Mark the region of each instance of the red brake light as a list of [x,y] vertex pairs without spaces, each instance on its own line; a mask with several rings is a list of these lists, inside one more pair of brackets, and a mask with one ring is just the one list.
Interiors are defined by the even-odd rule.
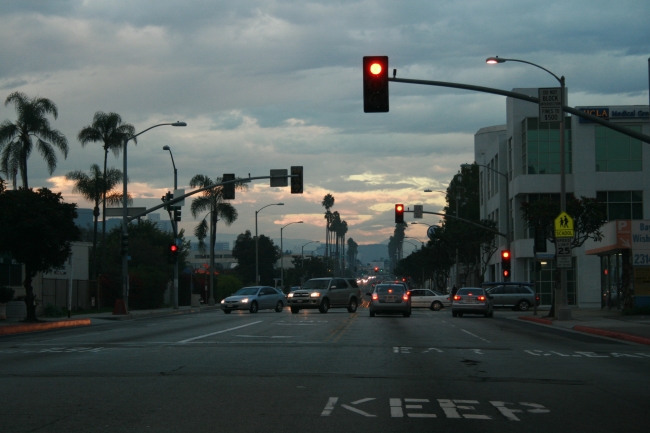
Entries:
[[394,291],[392,289],[388,289],[388,293],[392,293]]
[[461,298],[462,297],[458,295],[454,295],[453,299],[456,300],[460,300]]
[[373,293],[372,295],[372,299],[374,300],[378,300],[378,297],[377,293]]
[[480,301],[485,301],[485,296],[479,296],[476,298]]
[[402,298],[404,301],[408,301],[409,297],[409,294],[407,293],[405,293]]

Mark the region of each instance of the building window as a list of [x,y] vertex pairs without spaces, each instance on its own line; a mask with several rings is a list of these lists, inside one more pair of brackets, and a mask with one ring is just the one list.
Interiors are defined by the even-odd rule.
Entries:
[[[522,121],[522,147],[524,155],[522,158],[524,163],[524,173],[531,174],[560,174],[560,132],[558,123],[539,123],[537,118],[527,118]],[[571,124],[570,117],[566,117],[564,122],[565,128],[565,173],[572,173],[572,153]]]
[[507,165],[508,181],[511,181],[513,177],[513,167],[514,163],[513,159],[512,142],[512,137],[508,139],[508,150]]
[[[527,258],[528,268],[528,273],[530,281],[534,281],[537,294],[540,298],[540,305],[549,307],[552,303],[555,272],[556,271],[555,260],[550,260],[546,262],[542,262],[537,265],[537,270],[535,269],[536,263],[535,259]],[[567,270],[567,305],[577,305],[576,276],[577,264],[575,256],[572,259],[572,267]]]
[[[642,145],[641,141],[630,137],[621,133],[602,126],[595,126],[596,172],[613,172],[642,171]],[[626,127],[637,132],[641,133],[641,126],[637,125],[626,125]]]
[[597,200],[605,204],[607,217],[608,221],[619,219],[643,219],[643,191],[599,191],[597,194]]

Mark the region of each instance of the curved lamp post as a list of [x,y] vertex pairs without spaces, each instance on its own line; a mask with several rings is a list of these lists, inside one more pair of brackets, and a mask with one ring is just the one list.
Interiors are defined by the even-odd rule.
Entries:
[[[301,246],[301,268],[303,268],[303,273],[304,271],[304,246],[308,245],[312,243],[320,243],[320,241],[311,241]],[[304,274],[303,277],[304,279]]]
[[[188,125],[184,122],[176,121],[178,122],[157,124],[146,129],[137,134],[125,136],[123,140],[123,209],[122,232],[123,255],[122,256],[122,291],[125,308],[125,310],[128,314],[128,216],[127,199],[128,195],[127,188],[127,145],[129,141],[154,128],[161,126],[168,126],[183,127]],[[175,287],[175,292],[174,296],[175,302],[175,307],[177,307],[177,291]]]
[[284,255],[283,244],[283,229],[288,226],[292,224],[303,223],[303,221],[295,221],[297,222],[292,222],[287,224],[281,228],[281,256],[280,260],[281,264],[281,290],[285,291],[284,290],[283,269],[283,259]]
[[255,212],[255,257],[256,261],[255,274],[256,272],[255,279],[256,285],[259,285],[259,266],[258,245],[258,221],[257,217],[259,212],[263,209],[270,206],[280,206],[285,204],[283,203],[275,203],[264,206]]
[[[176,264],[174,267],[174,273],[173,308],[178,310],[178,267]],[[163,150],[168,150],[170,154],[173,167],[174,171],[174,193],[177,188],[177,170],[174,162],[173,155],[169,146],[163,146]],[[177,223],[174,218],[174,212],[170,212],[170,217],[173,233],[174,240],[175,244],[178,234]]]
[[[560,200],[561,212],[566,212],[566,181],[565,152],[565,131],[564,118],[565,94],[565,76],[559,77],[555,74],[547,69],[534,63],[522,60],[500,58],[496,56],[485,59],[487,64],[495,64],[504,63],[508,61],[523,63],[536,67],[543,70],[551,75],[559,82],[561,89],[560,96],[561,100],[560,119],[559,125],[560,133]],[[559,304],[556,297],[556,304],[558,312],[557,318],[560,320],[571,320],[571,311],[568,307],[567,300],[567,277],[566,268],[560,268],[560,287]]]

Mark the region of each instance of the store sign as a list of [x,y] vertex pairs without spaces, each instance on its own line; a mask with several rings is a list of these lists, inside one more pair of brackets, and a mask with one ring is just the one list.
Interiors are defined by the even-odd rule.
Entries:
[[[650,114],[650,110],[649,106],[635,105],[637,106],[620,106],[598,107],[575,107],[579,110],[586,113],[600,118],[604,120],[639,120],[648,121]],[[589,119],[580,118],[578,123],[592,123]]]

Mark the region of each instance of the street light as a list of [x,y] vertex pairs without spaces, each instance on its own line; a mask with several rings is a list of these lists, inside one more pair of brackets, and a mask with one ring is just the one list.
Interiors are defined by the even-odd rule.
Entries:
[[[173,300],[173,308],[178,310],[178,268],[177,263],[174,267],[174,277]],[[174,193],[177,188],[177,170],[174,162],[173,155],[169,146],[165,145],[162,150],[168,150],[170,154],[174,171]],[[174,240],[175,244],[178,236],[177,221],[176,223],[174,216],[175,214],[173,210],[170,214],[170,217],[173,233]]]
[[[488,166],[489,165],[479,164],[475,163],[474,165],[480,166],[488,169],[493,171],[498,174],[504,177],[506,181],[505,193],[506,197],[506,249],[510,252],[510,245],[511,241],[510,236],[510,208],[509,185],[509,180],[507,174],[505,174]],[[474,164],[465,163],[460,165],[462,169],[469,168]]]
[[256,275],[255,277],[256,285],[259,285],[259,265],[258,244],[258,226],[257,217],[259,212],[263,209],[270,206],[275,206],[273,205],[280,206],[285,204],[283,203],[274,203],[276,204],[271,204],[264,206],[255,212],[255,250],[256,266],[255,271]]
[[301,266],[303,269],[304,272],[304,246],[308,245],[312,243],[320,243],[320,241],[311,241],[301,246]]
[[299,223],[303,223],[303,221],[295,221],[297,222],[292,222],[287,224],[281,228],[281,256],[280,260],[281,264],[281,290],[285,291],[284,290],[283,271],[283,258],[284,254],[283,245],[283,229],[289,225]]
[[[561,94],[560,125],[560,200],[561,212],[566,212],[566,182],[565,153],[565,132],[564,117],[565,97],[565,76],[559,77],[555,74],[542,66],[527,61],[515,59],[506,59],[495,56],[486,59],[486,63],[491,64],[505,63],[507,61],[523,63],[536,67],[545,71],[554,77],[560,83],[561,89],[560,96]],[[566,268],[560,268],[560,278],[561,284],[560,299],[558,311],[558,320],[571,320],[571,312],[567,304],[567,275]],[[557,304],[557,296],[556,298],[556,306]]]
[[[125,312],[128,313],[128,243],[128,216],[127,199],[128,195],[127,188],[127,147],[128,141],[154,128],[161,126],[165,126],[184,127],[188,125],[184,122],[177,121],[172,123],[164,123],[155,125],[148,128],[135,135],[128,135],[124,137],[123,142],[123,212],[122,229],[123,243],[125,245],[122,258],[122,291],[125,309]],[[177,303],[177,294],[175,294],[175,299]]]

